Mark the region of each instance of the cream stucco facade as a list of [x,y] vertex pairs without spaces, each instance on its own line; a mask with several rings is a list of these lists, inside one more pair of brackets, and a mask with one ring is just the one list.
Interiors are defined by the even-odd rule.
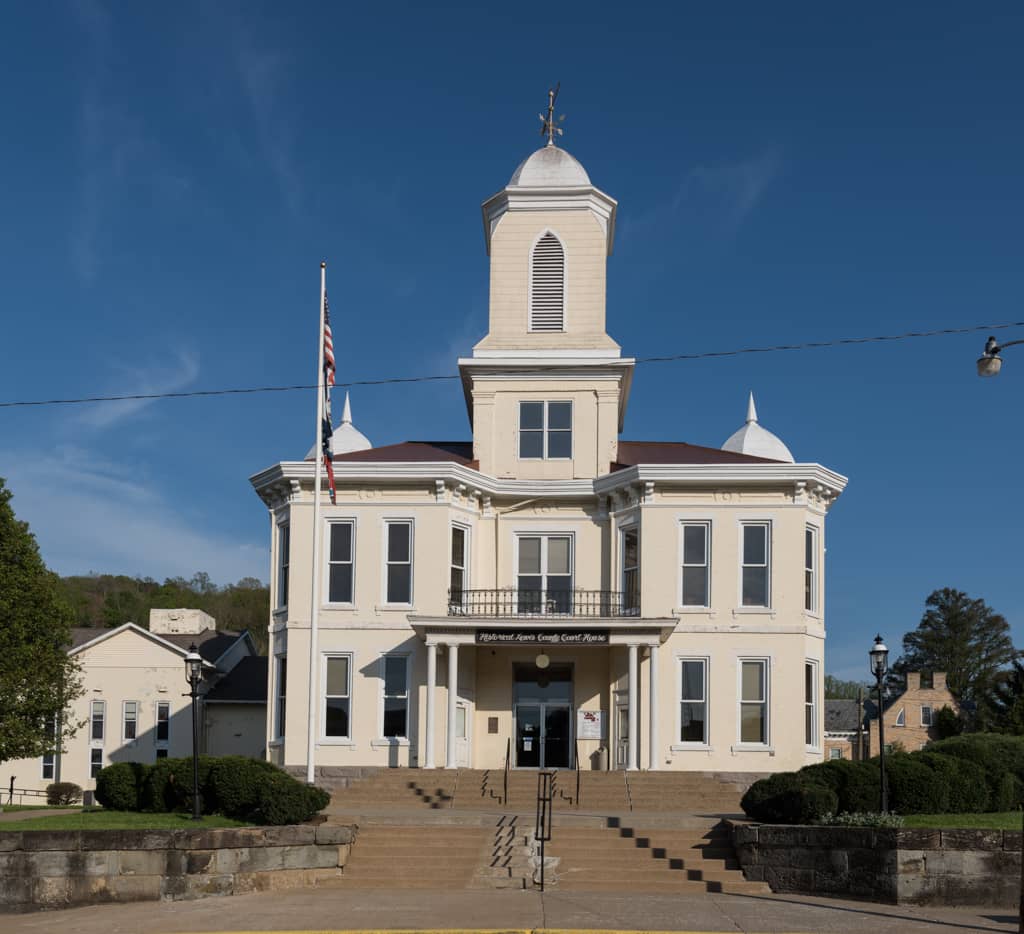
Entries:
[[[482,205],[491,270],[490,332],[460,364],[472,443],[412,442],[335,454],[336,504],[321,490],[319,528],[313,529],[314,461],[282,461],[251,478],[269,511],[271,538],[271,660],[268,685],[268,747],[273,760],[290,767],[318,766],[499,767],[591,767],[761,772],[794,769],[823,757],[825,518],[847,479],[819,464],[774,460],[744,451],[681,444],[620,441],[634,368],[605,330],[605,269],[614,239],[616,201],[591,185],[581,166],[555,146],[528,158],[507,187]],[[319,549],[320,579],[312,581],[313,547]],[[309,645],[315,593],[316,645]],[[308,750],[310,717],[317,740]]]

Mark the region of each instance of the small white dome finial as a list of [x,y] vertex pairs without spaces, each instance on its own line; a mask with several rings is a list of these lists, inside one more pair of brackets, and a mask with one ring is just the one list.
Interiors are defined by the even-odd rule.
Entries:
[[757,415],[753,393],[751,390],[749,397],[746,423],[757,423]]
[[728,438],[722,446],[722,450],[793,464],[794,458],[786,445],[774,434],[759,425],[753,394],[749,393],[747,416],[745,425]]
[[346,390],[342,419],[342,424],[352,424],[352,418],[349,394]]
[[[347,391],[346,392],[341,423],[336,427],[330,440],[331,452],[333,456],[370,449],[373,445],[368,438],[353,425],[349,395]],[[314,460],[318,455],[318,449],[315,444],[306,456],[306,460]]]

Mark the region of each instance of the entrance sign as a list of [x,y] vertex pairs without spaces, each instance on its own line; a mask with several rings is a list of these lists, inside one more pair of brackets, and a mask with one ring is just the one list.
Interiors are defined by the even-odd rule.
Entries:
[[603,711],[597,710],[577,710],[577,738],[583,740],[603,740],[605,736],[605,723]]
[[602,631],[508,630],[477,630],[475,636],[475,644],[513,644],[518,645],[543,644],[566,645],[596,645],[609,643],[609,633]]

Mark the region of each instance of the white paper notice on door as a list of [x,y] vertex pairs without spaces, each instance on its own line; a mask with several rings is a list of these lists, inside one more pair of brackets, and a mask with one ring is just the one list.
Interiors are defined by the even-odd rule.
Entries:
[[524,737],[523,742],[523,752],[532,752],[532,739],[528,737]]

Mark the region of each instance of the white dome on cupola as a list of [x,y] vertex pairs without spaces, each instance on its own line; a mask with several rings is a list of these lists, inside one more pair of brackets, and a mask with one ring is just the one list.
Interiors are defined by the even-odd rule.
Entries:
[[794,457],[784,443],[774,434],[759,425],[752,391],[749,398],[746,424],[733,434],[722,446],[722,450],[790,463],[794,463]]
[[[346,393],[341,424],[334,428],[330,443],[332,456],[370,449],[373,445],[368,438],[353,425],[349,395]],[[314,445],[307,454],[305,460],[314,460],[318,452],[318,446]]]
[[565,150],[551,144],[543,147],[534,152],[521,163],[508,183],[508,187],[548,188],[577,187],[587,187],[592,185],[587,173],[581,164]]

